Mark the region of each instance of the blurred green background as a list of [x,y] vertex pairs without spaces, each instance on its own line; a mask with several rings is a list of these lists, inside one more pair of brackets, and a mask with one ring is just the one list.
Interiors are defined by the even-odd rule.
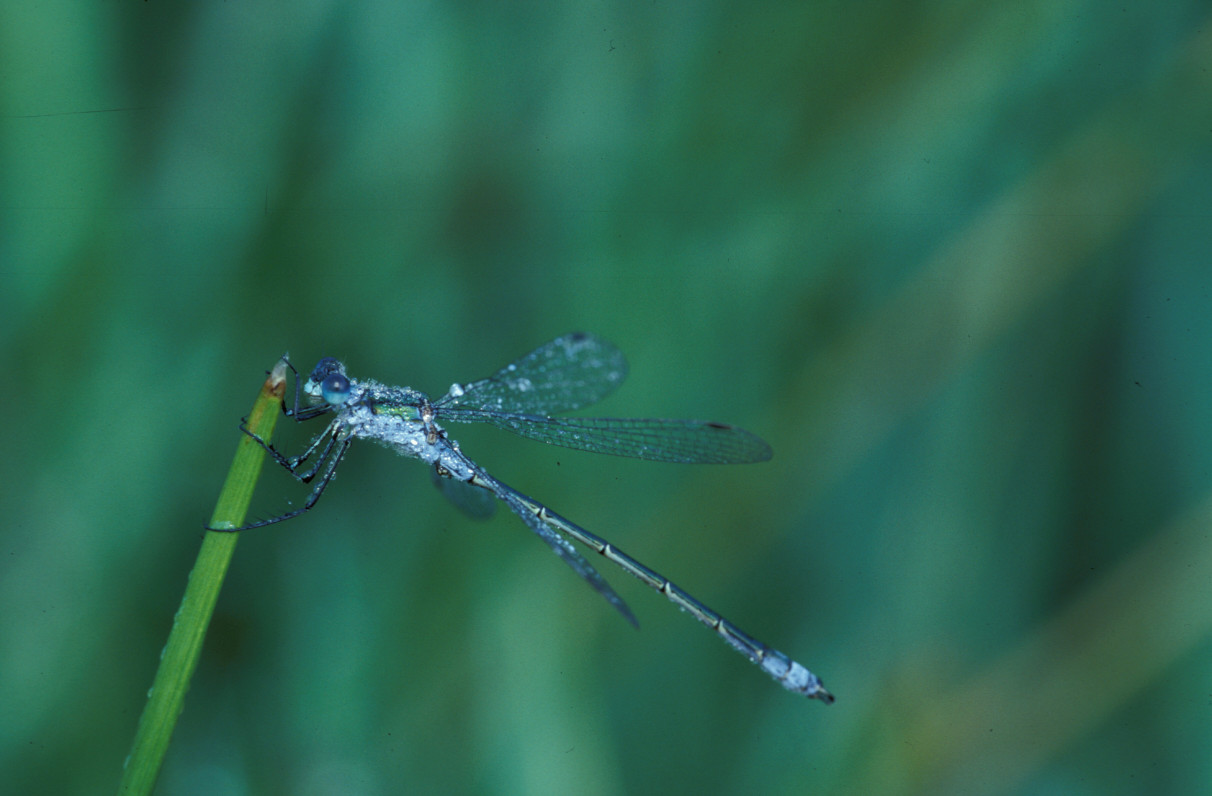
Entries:
[[[0,366],[11,379],[0,504],[0,779],[10,793],[106,793],[115,789],[174,611],[262,374],[284,350],[305,368],[324,354],[345,358],[353,374],[442,394],[569,330],[594,331],[628,353],[631,377],[597,414],[705,418],[744,425],[773,443],[773,461],[748,467],[678,467],[557,450],[490,429],[457,427],[464,449],[501,479],[620,545],[762,639],[809,665],[839,697],[832,708],[792,696],[637,581],[602,565],[643,626],[633,631],[506,511],[484,525],[466,519],[432,490],[425,468],[374,445],[356,445],[326,497],[308,517],[242,537],[160,783],[160,794],[1197,793],[1212,781],[1212,311],[1212,17],[1205,2],[539,4],[515,8],[485,3],[6,3],[0,11]],[[265,472],[254,514],[273,515],[304,493],[280,472]],[[282,423],[279,441],[293,451],[309,433]]]

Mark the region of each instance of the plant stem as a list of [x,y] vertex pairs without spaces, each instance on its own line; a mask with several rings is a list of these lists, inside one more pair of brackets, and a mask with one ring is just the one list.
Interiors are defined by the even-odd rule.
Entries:
[[[152,792],[196,665],[221,586],[240,534],[206,531],[194,569],[190,573],[182,603],[177,613],[137,730],[131,753],[125,764],[118,794],[145,795]],[[265,450],[246,434],[241,441],[212,515],[211,527],[238,527],[243,523],[265,456]],[[285,386],[286,364],[281,360],[270,373],[255,402],[247,423],[251,431],[268,441],[280,412]]]

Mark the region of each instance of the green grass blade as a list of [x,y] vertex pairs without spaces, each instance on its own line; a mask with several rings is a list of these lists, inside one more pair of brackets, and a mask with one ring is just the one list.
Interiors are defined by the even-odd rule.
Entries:
[[[150,794],[155,784],[196,665],[219,592],[240,534],[207,531],[195,565],[190,575],[181,605],[177,613],[137,730],[131,753],[125,764],[118,794]],[[239,527],[243,522],[265,458],[265,450],[245,434],[241,440],[212,516],[211,527]],[[279,415],[285,388],[286,364],[280,361],[267,378],[249,416],[247,427],[263,439],[269,440]]]

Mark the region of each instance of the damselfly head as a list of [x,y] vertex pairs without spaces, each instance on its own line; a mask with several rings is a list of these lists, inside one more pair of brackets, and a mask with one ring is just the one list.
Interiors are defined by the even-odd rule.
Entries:
[[331,357],[325,357],[318,362],[304,386],[304,391],[314,400],[321,400],[332,405],[341,405],[348,399],[351,389],[350,381],[345,374],[345,366],[338,360]]

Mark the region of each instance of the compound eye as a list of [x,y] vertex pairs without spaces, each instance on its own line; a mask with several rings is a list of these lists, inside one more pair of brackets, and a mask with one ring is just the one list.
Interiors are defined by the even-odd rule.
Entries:
[[310,380],[318,384],[330,373],[344,373],[344,366],[338,359],[331,357],[324,357],[317,363],[310,376]]
[[340,373],[331,373],[322,380],[320,387],[321,395],[326,403],[334,406],[344,404],[349,397],[351,390],[350,383],[347,377]]

